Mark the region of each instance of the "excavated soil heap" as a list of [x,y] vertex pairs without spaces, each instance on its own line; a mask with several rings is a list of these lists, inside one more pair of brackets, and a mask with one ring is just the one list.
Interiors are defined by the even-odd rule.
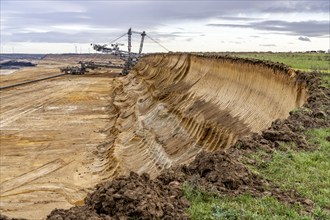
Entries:
[[275,119],[286,118],[290,111],[302,105],[306,98],[305,84],[297,81],[294,70],[279,64],[268,63],[237,58],[193,55],[189,54],[154,54],[143,57],[129,74],[129,75],[120,79],[114,93],[110,113],[114,119],[109,131],[108,142],[98,147],[96,168],[107,176],[112,177],[132,171],[140,174],[144,172],[148,173],[153,177],[157,176],[161,171],[174,165],[185,164],[193,160],[196,155],[203,150],[210,152],[217,151],[226,151],[237,139],[252,133],[257,133],[270,126]]

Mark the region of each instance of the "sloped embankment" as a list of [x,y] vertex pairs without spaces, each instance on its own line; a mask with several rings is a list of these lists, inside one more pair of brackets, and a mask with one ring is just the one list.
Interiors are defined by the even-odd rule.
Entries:
[[240,138],[254,132],[259,132],[268,127],[275,119],[288,117],[290,110],[302,105],[306,98],[305,84],[297,81],[293,70],[280,65],[229,57],[202,56],[187,54],[157,54],[143,57],[127,77],[119,79],[118,85],[113,96],[113,103],[110,113],[115,122],[110,130],[107,144],[98,147],[97,155],[98,161],[97,170],[109,176],[115,176],[133,171],[139,173],[148,172],[152,177],[157,176],[162,169],[176,165],[190,162],[196,154],[202,151],[225,151]]

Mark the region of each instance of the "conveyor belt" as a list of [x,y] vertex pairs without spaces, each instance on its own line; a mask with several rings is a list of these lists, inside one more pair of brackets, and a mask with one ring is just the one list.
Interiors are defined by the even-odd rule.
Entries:
[[66,75],[67,74],[63,74],[63,73],[58,75],[52,76],[51,76],[39,79],[27,81],[19,83],[6,86],[0,87],[0,91],[1,90],[12,88],[19,86],[25,85],[28,84],[37,82],[50,79]]

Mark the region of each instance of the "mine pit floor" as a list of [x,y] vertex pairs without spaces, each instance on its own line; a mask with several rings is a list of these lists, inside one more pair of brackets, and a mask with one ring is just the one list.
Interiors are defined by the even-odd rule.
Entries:
[[[22,217],[30,219],[43,219],[53,208],[68,208],[82,203],[90,187],[94,186],[100,180],[99,176],[93,174],[91,156],[93,149],[106,139],[105,130],[109,122],[107,107],[109,96],[112,92],[113,72],[96,75],[87,75],[80,77],[69,75],[49,80],[17,87],[1,91],[1,131],[0,182],[1,197],[0,209],[1,213],[12,217]],[[17,83],[30,78],[36,78],[41,76],[54,74],[55,69],[38,67],[39,71],[22,70],[24,74],[19,71],[2,79],[1,84]]]

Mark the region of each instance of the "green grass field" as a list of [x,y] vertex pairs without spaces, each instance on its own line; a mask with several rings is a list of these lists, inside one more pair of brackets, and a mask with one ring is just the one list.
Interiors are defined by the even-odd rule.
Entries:
[[306,133],[311,144],[316,144],[320,147],[313,151],[296,151],[293,146],[285,146],[271,154],[271,161],[265,161],[261,158],[267,153],[262,150],[248,157],[258,160],[258,165],[254,166],[249,166],[250,170],[279,185],[282,190],[286,190],[295,189],[301,196],[315,203],[315,207],[312,213],[306,213],[303,207],[290,205],[282,203],[271,196],[267,196],[260,198],[255,198],[248,194],[235,197],[215,195],[192,187],[187,185],[183,188],[186,196],[191,203],[191,206],[188,211],[192,219],[287,219],[330,219],[330,143],[325,139],[330,132],[330,127],[325,129],[311,130]]
[[251,58],[263,60],[268,60],[274,62],[278,62],[283,63],[297,70],[305,71],[309,72],[312,71],[316,71],[321,73],[323,78],[323,85],[330,89],[330,53],[234,53],[230,55],[246,58]]
[[[248,194],[233,197],[227,196],[221,196],[212,194],[199,190],[187,185],[184,189],[185,191],[185,195],[191,203],[191,207],[187,210],[193,220],[211,219],[261,219],[259,220],[268,219],[313,219],[313,214],[304,213],[301,207],[297,206],[289,206],[281,203],[276,199],[270,196],[266,196],[261,198],[255,198]],[[317,217],[322,217],[322,213],[319,213]]]
[[[186,196],[191,203],[191,207],[187,211],[192,219],[300,219],[330,219],[330,142],[325,139],[330,133],[330,128],[325,128],[306,131],[306,135],[309,143],[317,147],[311,151],[305,151],[297,150],[293,144],[283,144],[281,148],[275,151],[270,155],[262,150],[247,156],[258,161],[257,165],[253,166],[249,165],[250,170],[275,183],[283,190],[295,189],[299,195],[315,203],[313,213],[306,213],[303,207],[290,205],[282,203],[271,196],[266,196],[262,198],[255,198],[248,194],[234,197],[215,195],[208,192],[204,192],[189,185],[184,186],[184,191]],[[271,60],[271,61],[284,63],[296,69],[307,71],[321,71],[325,86],[329,88],[330,80],[330,54],[270,53],[245,53],[239,54],[235,53],[234,56]],[[265,155],[271,158],[270,160],[263,160]]]
[[283,63],[296,69],[306,71],[319,71],[325,73],[330,73],[330,54],[324,53],[236,53],[232,55],[241,57],[258,59],[265,60],[270,60],[270,61]]
[[330,133],[330,128],[324,128],[326,129],[310,130],[307,132],[307,136],[311,139],[308,140],[313,144],[317,144],[318,149],[314,151],[294,151],[291,146],[287,147],[285,151],[275,151],[272,156],[272,160],[268,163],[264,163],[264,165],[255,169],[257,172],[276,183],[280,183],[281,187],[286,190],[295,189],[303,196],[312,200],[320,207],[330,211],[330,143],[325,139]]

